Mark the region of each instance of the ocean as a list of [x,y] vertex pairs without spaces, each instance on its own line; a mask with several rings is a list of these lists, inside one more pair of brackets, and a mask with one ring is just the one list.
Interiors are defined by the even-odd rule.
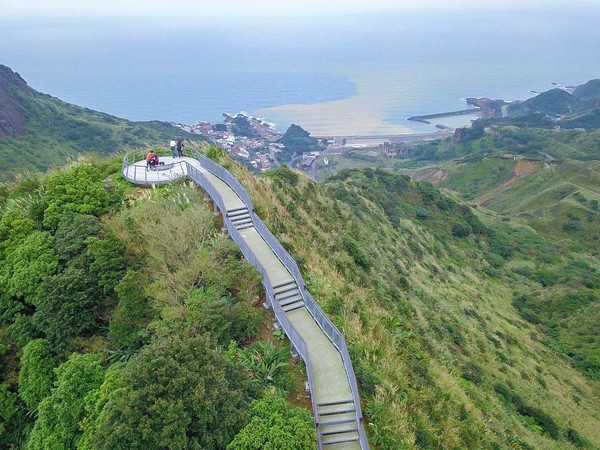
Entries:
[[600,9],[576,12],[566,8],[560,11],[442,14],[390,14],[386,16],[344,16],[298,19],[203,22],[122,19],[30,21],[0,20],[0,33],[5,37],[0,53],[0,62],[19,72],[33,88],[75,104],[134,120],[163,120],[189,124],[199,121],[221,122],[222,114],[243,111],[275,123],[280,130],[295,122],[314,134],[363,135],[435,131],[435,123],[457,126],[469,123],[473,116],[452,117],[427,125],[405,120],[410,116],[465,109],[464,98],[480,96],[520,101],[553,87],[575,85],[600,77],[599,38]]

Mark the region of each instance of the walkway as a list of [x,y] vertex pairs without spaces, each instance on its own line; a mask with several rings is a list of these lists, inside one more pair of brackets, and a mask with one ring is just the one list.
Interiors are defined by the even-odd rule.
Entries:
[[[231,186],[199,163],[196,158],[184,158],[182,162],[190,164],[194,169],[188,169],[187,174],[194,182],[207,190],[224,215],[224,221],[232,236],[238,243],[250,261],[262,271],[269,304],[273,307],[276,317],[295,348],[306,362],[318,438],[319,448],[338,450],[368,449],[357,392],[354,375],[348,357],[346,367],[341,353],[306,307],[309,295],[303,288],[303,280],[294,277],[257,228],[267,230],[252,210],[252,205],[246,204]],[[153,184],[145,173],[124,164],[123,173],[126,179],[137,184]],[[185,175],[177,163],[173,168],[156,177],[156,185]],[[345,370],[349,366],[351,375]],[[351,380],[355,383],[353,392]],[[163,158],[168,163],[168,158]]]

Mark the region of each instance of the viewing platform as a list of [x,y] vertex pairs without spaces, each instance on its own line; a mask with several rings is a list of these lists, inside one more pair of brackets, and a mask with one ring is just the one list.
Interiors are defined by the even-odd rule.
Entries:
[[[188,164],[202,172],[206,172],[201,166],[199,161],[194,158],[185,156],[173,158],[167,150],[157,153],[159,159],[159,165],[152,168],[148,167],[146,161],[147,152],[134,152],[125,156],[127,163],[123,168],[123,175],[128,181],[141,186],[164,185],[182,177],[187,176]],[[165,163],[161,166],[160,163]]]

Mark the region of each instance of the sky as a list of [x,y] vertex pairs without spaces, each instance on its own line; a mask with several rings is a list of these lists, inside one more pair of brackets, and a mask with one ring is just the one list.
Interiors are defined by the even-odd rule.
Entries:
[[567,3],[563,0],[476,0],[209,0],[51,0],[0,0],[0,16],[4,19],[78,18],[125,17],[184,17],[200,19],[205,18],[237,18],[299,16],[312,16],[399,12],[409,12],[495,10],[548,9],[583,7],[600,9],[599,0],[572,0]]

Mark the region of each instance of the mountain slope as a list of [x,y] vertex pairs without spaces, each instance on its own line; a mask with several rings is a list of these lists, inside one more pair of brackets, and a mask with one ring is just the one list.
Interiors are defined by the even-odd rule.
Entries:
[[104,155],[117,152],[126,147],[144,146],[151,144],[161,144],[175,137],[198,138],[164,122],[133,122],[102,113],[72,105],[50,96],[35,91],[16,73],[6,66],[0,65],[0,157],[3,162],[3,169],[0,173],[0,181],[8,179],[18,172],[45,170],[54,166],[62,166],[70,157],[92,152]]
[[[541,237],[529,228],[499,220],[492,212],[469,207],[429,185],[378,170],[346,171],[320,186],[283,166],[258,179],[223,155],[222,162],[246,185],[258,213],[296,259],[310,291],[346,337],[359,384],[371,445],[382,449],[509,448],[565,449],[600,446],[596,431],[600,425],[597,382],[574,367],[580,359],[562,352],[562,346],[585,341],[592,335],[560,334],[576,323],[583,334],[595,332],[581,321],[597,309],[597,280],[584,277],[598,270],[598,262]],[[167,448],[174,442],[211,443],[215,438],[225,445],[248,422],[247,403],[257,394],[251,385],[290,392],[295,400],[305,405],[306,393],[292,386],[285,362],[301,387],[302,369],[284,358],[289,351],[251,340],[273,336],[262,324],[266,311],[258,306],[259,280],[220,230],[203,193],[183,183],[148,191],[124,184],[115,173],[117,157],[98,167],[76,166],[38,180],[22,180],[0,196],[0,273],[2,312],[0,320],[0,403],[8,405],[0,420],[0,444],[28,438],[31,445],[58,439],[87,448],[101,448],[122,438],[129,443],[161,440]],[[242,405],[215,403],[218,409],[207,408],[203,388],[209,398],[232,401],[243,398]],[[44,385],[37,392],[28,381],[43,374]],[[274,362],[267,372],[258,370],[267,357]],[[204,382],[206,374],[219,373],[217,383]],[[55,377],[44,367],[59,365]],[[39,401],[39,417],[29,413]],[[175,232],[178,239],[155,238]],[[136,427],[139,420],[147,421],[149,428]],[[66,412],[76,419],[65,424]],[[39,276],[52,281],[37,283]],[[82,195],[64,195],[75,190]]]
[[[594,430],[600,425],[595,382],[584,377],[555,343],[553,348],[543,329],[523,318],[527,312],[517,300],[526,294],[542,305],[545,299],[562,299],[560,292],[545,291],[540,282],[519,268],[550,260],[559,250],[530,229],[514,224],[503,224],[492,214],[474,215],[470,208],[442,194],[430,186],[377,170],[342,172],[319,188],[302,177],[293,177],[284,169],[279,169],[267,179],[253,179],[238,171],[251,193],[258,211],[301,264],[309,289],[347,337],[370,425],[371,442],[386,449],[407,448],[573,448],[580,440],[600,445]],[[556,270],[576,257],[570,253],[549,264]],[[568,321],[594,310],[573,309],[571,314],[554,319]],[[566,291],[582,283],[574,274],[564,282]],[[598,271],[598,263],[585,259]]]
[[580,104],[579,100],[569,93],[561,89],[556,88],[542,93],[532,98],[517,104],[513,107],[509,107],[509,112],[514,113],[522,110],[526,112],[540,112],[548,115],[571,114],[578,108]]

